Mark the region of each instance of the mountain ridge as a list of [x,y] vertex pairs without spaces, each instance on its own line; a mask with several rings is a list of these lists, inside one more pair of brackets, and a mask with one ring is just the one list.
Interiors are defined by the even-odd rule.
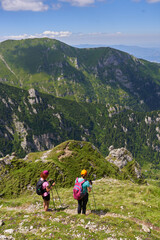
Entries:
[[121,51],[110,48],[80,49],[72,47],[56,40],[49,39],[31,39],[16,41],[18,40],[10,40],[0,43],[0,52],[1,56],[0,67],[0,80],[5,83],[26,89],[34,88],[41,92],[45,92],[52,95],[81,102],[87,102],[107,104],[109,103],[113,105],[117,104],[122,107],[126,106],[131,109],[140,111],[147,110],[157,110],[160,108],[159,104],[160,100],[160,82],[159,73],[160,65],[155,63],[151,63],[144,60],[137,59],[130,55]]
[[[114,160],[116,159],[122,164],[120,168],[115,164],[110,161],[105,159],[96,147],[92,144],[88,142],[82,141],[68,140],[47,151],[39,152],[32,152],[25,156],[25,158],[17,158],[15,152],[10,156],[8,155],[0,159],[0,166],[1,174],[0,185],[1,197],[10,197],[14,192],[14,197],[27,190],[28,186],[34,187],[36,183],[37,179],[44,168],[47,169],[52,177],[56,182],[56,183],[62,187],[67,187],[72,186],[74,181],[79,174],[80,169],[87,169],[88,175],[91,180],[99,179],[103,177],[110,177],[120,179],[128,179],[135,183],[146,184],[142,175],[140,167],[133,157],[129,151],[122,149],[114,150],[119,153],[114,156]],[[17,184],[11,188],[10,186],[11,182],[17,182]],[[32,169],[32,172],[29,171]],[[113,149],[112,152],[113,155]]]
[[145,59],[145,60],[153,62],[160,63],[160,47],[143,47],[139,46],[121,45],[108,45],[102,44],[104,45],[99,44],[95,45],[89,44],[81,44],[79,45],[73,45],[74,47],[83,48],[94,48],[105,47],[109,47],[123,51],[129,54],[133,55],[137,58]]

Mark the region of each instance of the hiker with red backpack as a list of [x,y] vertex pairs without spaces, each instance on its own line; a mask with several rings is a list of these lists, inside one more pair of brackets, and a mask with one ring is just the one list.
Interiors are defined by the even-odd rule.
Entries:
[[49,182],[46,180],[49,174],[48,170],[43,170],[45,171],[41,172],[40,176],[40,180],[38,182],[36,187],[36,191],[38,195],[42,195],[43,201],[43,206],[45,211],[49,211],[50,195],[50,191],[55,184],[55,183],[54,181],[50,187],[49,186]]
[[82,214],[86,214],[86,207],[88,200],[88,192],[90,192],[92,187],[92,186],[88,180],[84,178],[88,177],[87,176],[87,172],[84,168],[81,172],[81,177],[79,178],[77,177],[75,181],[75,185],[73,189],[73,196],[77,201],[78,199],[78,208],[77,210],[78,214],[81,214],[82,211]]

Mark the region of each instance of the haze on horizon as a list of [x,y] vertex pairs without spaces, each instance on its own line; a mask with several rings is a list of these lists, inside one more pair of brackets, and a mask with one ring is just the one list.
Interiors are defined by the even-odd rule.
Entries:
[[0,0],[0,20],[1,24],[0,33],[0,41],[11,39],[41,38],[43,37],[54,38],[70,45],[91,44],[104,45],[125,45],[147,47],[160,47],[160,0],[81,0]]

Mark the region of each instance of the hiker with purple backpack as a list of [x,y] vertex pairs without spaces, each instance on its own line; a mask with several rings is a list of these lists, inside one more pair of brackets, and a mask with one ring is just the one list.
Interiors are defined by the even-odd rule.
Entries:
[[77,177],[75,181],[75,185],[73,189],[73,196],[77,201],[78,199],[78,207],[77,211],[79,215],[82,211],[82,214],[86,214],[86,207],[88,200],[88,192],[90,192],[92,187],[92,182],[90,182],[84,178],[88,177],[87,176],[87,172],[84,168],[81,172],[81,177],[79,178]]
[[49,188],[49,183],[46,179],[48,178],[49,172],[48,170],[43,170],[45,171],[41,172],[39,181],[37,183],[36,188],[36,192],[37,194],[42,196],[43,200],[43,206],[45,211],[49,211],[50,195],[50,191],[55,184],[54,180]]

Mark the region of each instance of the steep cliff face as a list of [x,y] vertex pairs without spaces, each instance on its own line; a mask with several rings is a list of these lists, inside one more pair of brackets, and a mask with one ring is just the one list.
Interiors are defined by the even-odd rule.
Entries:
[[51,96],[41,94],[33,88],[27,91],[13,88],[3,84],[0,84],[1,94],[0,111],[0,133],[1,137],[0,140],[1,144],[0,151],[1,156],[3,156],[14,151],[20,156],[22,156],[31,151],[43,151],[51,148],[69,138],[82,140],[83,139],[88,139],[90,135],[90,118],[85,123],[85,119],[88,116],[85,105],[80,106],[76,103],[73,102],[55,98]]

